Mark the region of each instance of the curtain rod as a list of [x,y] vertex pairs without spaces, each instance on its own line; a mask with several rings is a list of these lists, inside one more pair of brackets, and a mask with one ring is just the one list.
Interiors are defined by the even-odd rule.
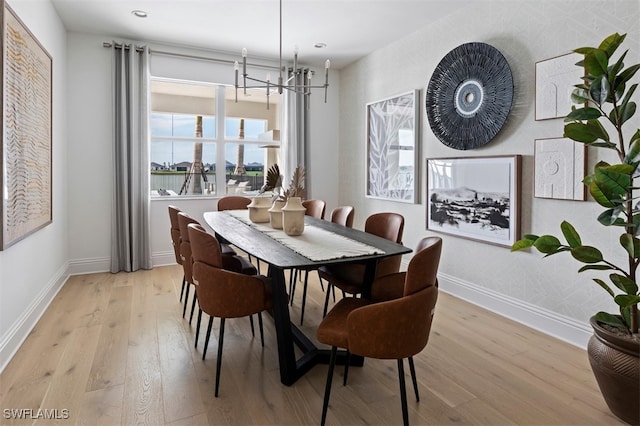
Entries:
[[[149,50],[150,55],[151,54],[183,58],[200,60],[231,65],[235,63],[235,61],[226,59],[215,58],[186,54],[150,49]],[[129,50],[132,45],[130,44],[123,44],[108,42],[103,42],[103,47],[108,48],[113,47],[117,49],[122,49]],[[279,67],[252,63],[246,64],[256,68],[260,68],[272,70],[279,70]],[[143,52],[143,47],[134,45],[137,52]]]

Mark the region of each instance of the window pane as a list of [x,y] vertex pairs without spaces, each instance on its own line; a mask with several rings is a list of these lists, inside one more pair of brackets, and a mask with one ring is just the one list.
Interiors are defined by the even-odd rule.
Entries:
[[151,190],[161,192],[165,190],[180,195],[186,195],[215,194],[215,180],[216,144],[210,142],[198,143],[194,142],[176,141],[152,140],[151,145]]
[[[241,193],[247,191],[254,191],[260,189],[264,182],[264,172],[265,156],[266,150],[255,144],[246,144],[226,143],[225,149],[227,193]],[[239,163],[242,167],[237,167]]]
[[[267,131],[267,120],[255,119],[250,119],[244,118],[244,139],[258,139],[259,135]],[[225,138],[230,139],[238,139],[240,136],[240,126],[241,118],[225,118]]]
[[[167,136],[190,137],[196,137],[196,115],[191,115],[164,113],[155,112],[151,114],[151,132],[152,136]],[[202,116],[202,137],[209,138],[214,138],[216,128],[215,117],[206,116]]]

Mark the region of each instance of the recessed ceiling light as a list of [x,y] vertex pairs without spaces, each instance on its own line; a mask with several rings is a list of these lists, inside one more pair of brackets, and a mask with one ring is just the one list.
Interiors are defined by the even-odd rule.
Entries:
[[324,48],[327,46],[326,43],[322,42],[319,42],[314,44],[314,47],[319,49]]
[[141,18],[145,18],[148,16],[147,12],[146,12],[142,10],[132,10],[131,13],[135,16]]

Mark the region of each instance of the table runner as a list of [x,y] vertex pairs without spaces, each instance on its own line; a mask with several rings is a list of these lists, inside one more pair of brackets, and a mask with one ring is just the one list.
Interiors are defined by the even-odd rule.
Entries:
[[267,223],[254,223],[250,221],[248,210],[229,210],[224,212],[265,234],[299,254],[313,261],[321,261],[349,257],[355,257],[376,254],[382,254],[385,252],[379,249],[332,232],[315,226],[306,224],[302,235],[298,236],[288,236],[282,229],[274,229]]

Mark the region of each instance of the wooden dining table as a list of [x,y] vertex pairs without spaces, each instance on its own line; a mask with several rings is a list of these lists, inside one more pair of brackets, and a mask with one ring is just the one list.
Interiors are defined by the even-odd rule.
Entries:
[[[305,216],[305,226],[315,227],[377,249],[375,253],[322,260],[311,260],[246,221],[241,220],[228,211],[220,212],[204,212],[204,220],[217,236],[222,238],[248,254],[268,265],[268,276],[271,280],[273,288],[273,308],[270,312],[273,318],[276,333],[281,384],[291,385],[295,382],[314,366],[320,363],[329,364],[329,350],[318,348],[290,319],[286,280],[284,271],[299,268],[316,268],[323,265],[339,264],[355,262],[366,264],[365,269],[362,297],[370,297],[370,288],[374,278],[378,260],[385,257],[402,255],[413,251],[402,245],[368,233],[320,219]],[[362,359],[351,356],[351,363],[362,363]],[[298,346],[303,355],[297,358],[294,344]]]

